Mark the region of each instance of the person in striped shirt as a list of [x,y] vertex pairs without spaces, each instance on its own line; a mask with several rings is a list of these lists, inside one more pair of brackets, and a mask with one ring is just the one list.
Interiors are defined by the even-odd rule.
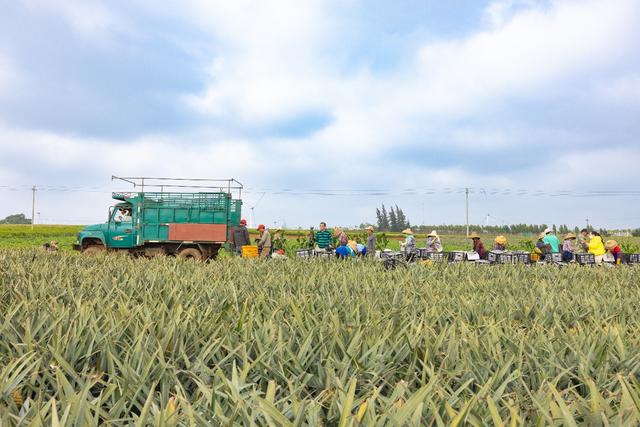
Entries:
[[325,250],[330,249],[332,242],[333,238],[333,234],[331,230],[327,229],[325,222],[321,222],[319,229],[316,233],[315,239],[318,250],[319,249]]

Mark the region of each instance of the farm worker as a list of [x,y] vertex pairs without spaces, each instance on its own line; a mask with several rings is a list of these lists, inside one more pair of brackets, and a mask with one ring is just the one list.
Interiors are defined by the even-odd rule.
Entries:
[[587,253],[589,252],[589,233],[587,229],[583,228],[580,232],[579,236],[578,237],[578,247],[582,252]]
[[273,243],[272,246],[274,251],[284,250],[285,239],[284,238],[282,229],[277,229],[274,234],[273,238],[272,239]]
[[354,240],[348,240],[347,245],[349,247],[357,254],[358,252],[357,246],[357,242]]
[[415,257],[416,247],[416,240],[413,232],[409,227],[401,232],[405,235],[405,241],[400,244],[401,248],[404,252],[407,260],[411,260]]
[[563,237],[562,254],[562,261],[568,262],[573,260],[576,249],[574,245],[574,241],[576,240],[576,235],[573,233],[568,233]]
[[550,246],[544,242],[545,233],[541,232],[538,236],[538,239],[535,246],[534,252],[539,255],[544,255],[550,253]]
[[249,233],[246,226],[247,221],[245,219],[241,219],[239,226],[233,229],[232,236],[232,241],[234,245],[236,255],[241,255],[242,251],[242,246],[250,245],[250,240]]
[[333,236],[337,237],[339,246],[340,245],[344,244],[347,245],[349,240],[347,234],[340,228],[335,228]]
[[607,249],[608,253],[608,254],[612,260],[616,265],[620,265],[622,260],[622,254],[620,246],[619,246],[615,240],[608,240],[605,244],[605,248]]
[[507,240],[505,236],[501,235],[498,235],[494,240],[493,250],[504,251],[506,250],[507,246]]
[[315,237],[315,241],[318,249],[323,250],[327,250],[331,248],[332,240],[332,234],[331,230],[327,229],[325,222],[321,222],[319,228],[319,229],[316,233]]
[[589,245],[588,243],[589,253],[594,254],[596,263],[602,263],[606,250],[604,246],[603,240],[599,233],[593,230],[590,234]]
[[544,230],[545,237],[544,235],[543,242],[551,247],[550,248],[551,253],[559,253],[560,251],[560,242],[558,238],[552,231],[549,227]]
[[366,254],[370,256],[374,256],[376,252],[376,236],[374,232],[374,230],[372,226],[368,226],[370,227],[367,227],[367,233],[368,233],[366,245]]
[[367,248],[364,244],[358,243],[357,242],[356,248],[357,246],[356,255],[359,256],[366,256],[368,252]]
[[427,253],[428,252],[442,252],[443,248],[442,245],[441,240],[436,231],[434,229],[433,231],[427,235],[426,246]]
[[355,254],[351,247],[350,247],[346,244],[340,244],[336,249],[335,254],[336,252],[336,257],[342,258],[353,257],[355,256]]
[[472,250],[479,254],[480,259],[485,259],[486,257],[487,252],[482,242],[481,241],[480,237],[476,232],[472,232],[469,236],[470,240],[471,238],[473,242],[473,248]]
[[269,232],[262,223],[258,226],[258,230],[260,233],[260,238],[258,242],[258,247],[261,257],[269,257],[271,248],[271,237]]

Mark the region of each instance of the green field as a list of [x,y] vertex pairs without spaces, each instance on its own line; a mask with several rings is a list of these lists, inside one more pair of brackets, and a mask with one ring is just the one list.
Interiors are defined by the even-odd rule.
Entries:
[[0,425],[96,425],[104,423],[150,425],[476,425],[638,425],[640,421],[640,321],[636,307],[640,298],[639,269],[535,266],[416,265],[387,272],[377,262],[358,260],[246,260],[227,257],[211,263],[182,262],[173,258],[148,259],[114,255],[88,257],[72,252],[47,253],[37,250],[0,250]]
[[[80,225],[35,225],[33,231],[30,225],[0,225],[0,248],[21,248],[38,247],[47,242],[58,241],[61,250],[71,250],[71,245],[75,242],[76,234],[84,227]],[[441,235],[445,251],[462,250],[471,250],[471,241],[463,235]],[[287,230],[285,234],[289,255],[293,257],[295,249],[299,248],[306,240],[307,232],[298,230]],[[536,238],[532,236],[508,235],[509,248],[513,250],[525,250],[530,251],[533,247]],[[620,243],[624,252],[640,252],[640,237],[612,237]],[[387,241],[386,247],[393,250],[399,250],[399,241],[405,239],[401,233],[386,233],[377,233],[380,241],[383,234]],[[362,242],[366,241],[366,232],[358,231],[348,231],[349,236]],[[483,238],[486,248],[490,249],[495,236],[487,234]],[[426,239],[426,234],[416,234],[418,247],[424,247]],[[251,230],[251,239],[258,237],[255,230]]]

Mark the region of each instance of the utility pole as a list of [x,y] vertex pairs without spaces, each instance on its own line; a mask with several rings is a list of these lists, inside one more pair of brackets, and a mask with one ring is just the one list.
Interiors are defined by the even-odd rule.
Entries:
[[465,188],[465,201],[466,221],[466,232],[467,238],[469,235],[469,188]]
[[32,230],[34,229],[35,217],[35,201],[36,187],[37,186],[33,185],[32,190],[32,216],[31,220],[32,220],[31,224],[31,228]]
[[589,219],[587,216],[586,221],[586,228],[589,232]]

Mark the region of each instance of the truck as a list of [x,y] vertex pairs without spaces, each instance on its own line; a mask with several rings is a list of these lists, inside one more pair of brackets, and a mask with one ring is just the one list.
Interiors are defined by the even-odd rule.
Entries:
[[119,251],[141,256],[169,255],[181,258],[202,260],[216,257],[220,249],[229,244],[233,229],[239,225],[241,219],[242,199],[242,184],[234,179],[194,179],[176,178],[122,177],[112,176],[112,179],[132,184],[134,191],[121,191],[112,193],[114,204],[110,207],[106,223],[89,225],[79,232],[73,248],[84,253],[98,253],[108,251]]

